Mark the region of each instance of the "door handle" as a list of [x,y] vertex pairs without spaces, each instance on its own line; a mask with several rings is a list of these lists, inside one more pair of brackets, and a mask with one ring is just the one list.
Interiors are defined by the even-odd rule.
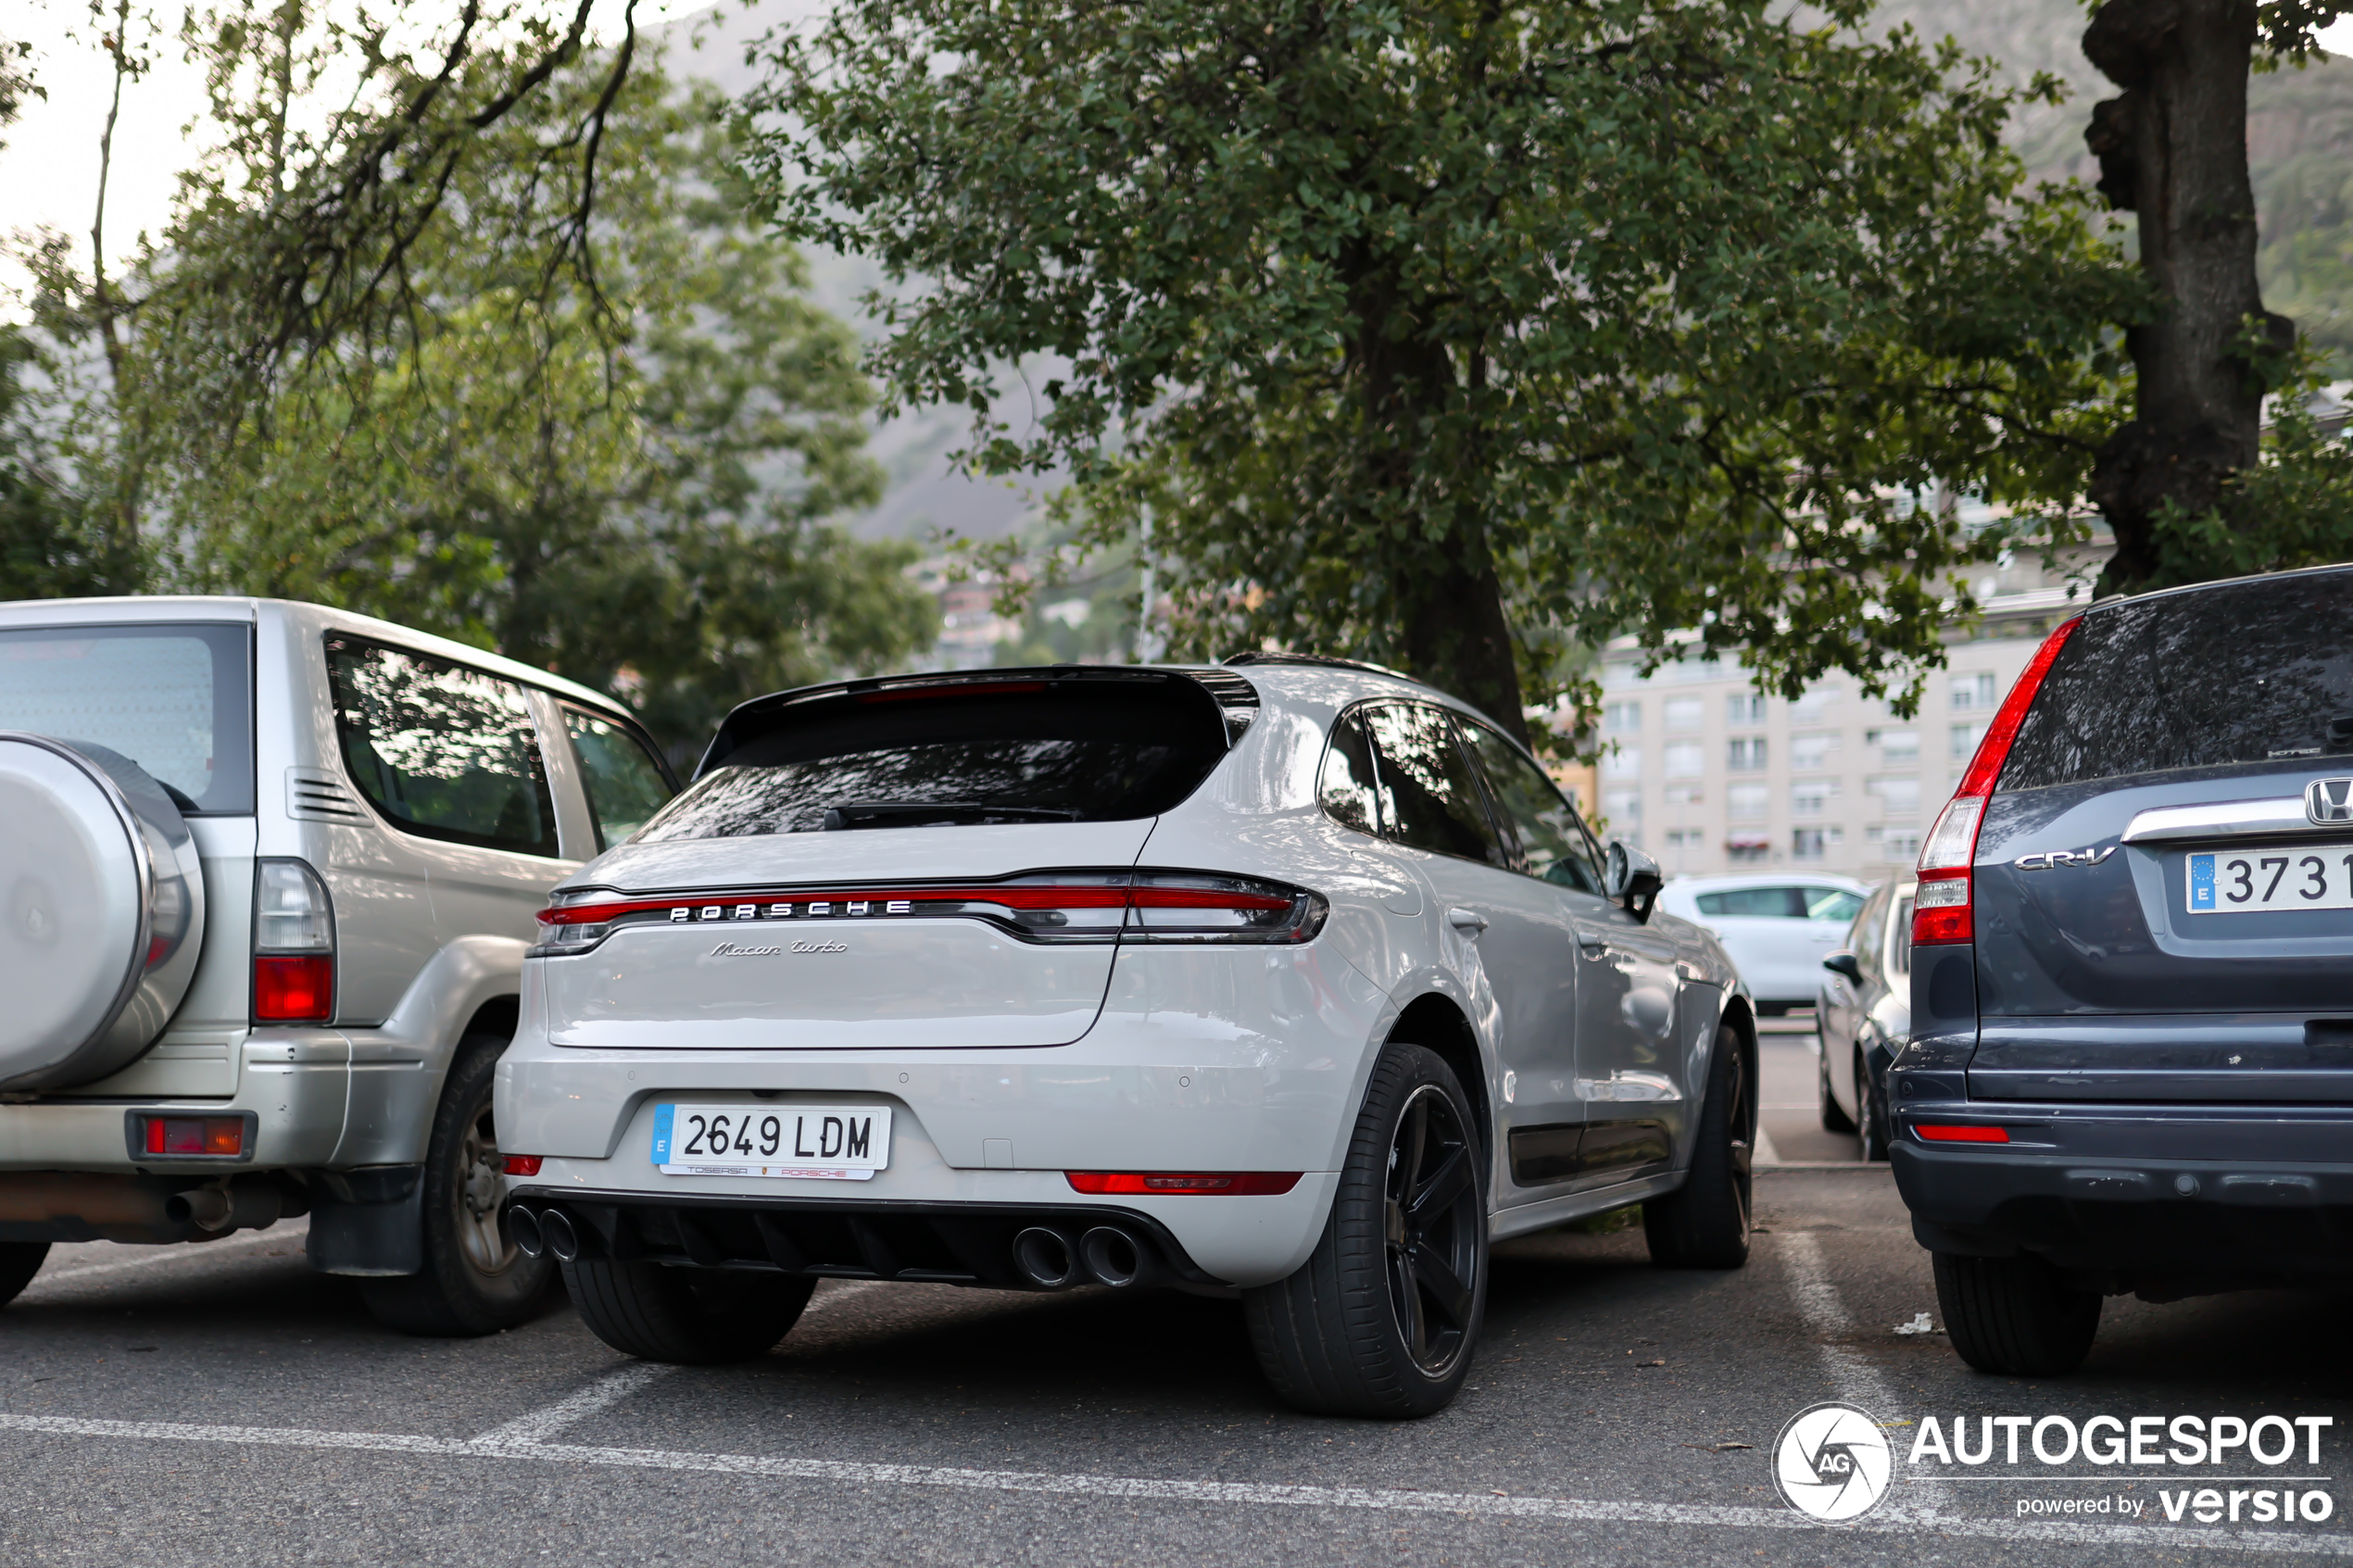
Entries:
[[1457,929],[1474,936],[1483,932],[1489,923],[1485,918],[1473,910],[1461,908],[1450,908],[1447,911],[1448,922]]
[[1579,933],[1577,939],[1579,947],[1587,958],[1598,960],[1605,955],[1608,949],[1607,938],[1600,935]]

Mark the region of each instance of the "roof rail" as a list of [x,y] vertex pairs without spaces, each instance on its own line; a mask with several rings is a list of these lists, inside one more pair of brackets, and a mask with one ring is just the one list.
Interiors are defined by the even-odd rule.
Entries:
[[1245,650],[1228,656],[1219,662],[1226,666],[1244,666],[1253,664],[1290,664],[1350,669],[1376,673],[1418,684],[1428,684],[1402,671],[1366,661],[1322,655],[1277,650],[1273,651]]

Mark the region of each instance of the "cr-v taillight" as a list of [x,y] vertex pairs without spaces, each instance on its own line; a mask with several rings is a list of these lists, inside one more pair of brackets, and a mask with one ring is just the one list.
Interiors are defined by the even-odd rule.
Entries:
[[1955,795],[1943,810],[1923,845],[1917,869],[1918,885],[1913,904],[1913,946],[1973,942],[1972,878],[1976,842],[1990,798],[2019,731],[2047,671],[2081,620],[2080,616],[2062,623],[2048,636],[2007,696],[1979,745]]
[[334,1013],[335,937],[333,909],[325,884],[309,866],[296,859],[263,859],[257,863],[253,958],[252,1016],[256,1022],[326,1022]]
[[912,919],[973,918],[1032,942],[1299,943],[1312,940],[1322,929],[1329,906],[1312,891],[1258,879],[1197,872],[1041,872],[991,882],[875,886],[781,887],[635,897],[607,889],[568,889],[539,913],[540,939],[533,956],[569,956],[589,951],[623,925],[840,924]]

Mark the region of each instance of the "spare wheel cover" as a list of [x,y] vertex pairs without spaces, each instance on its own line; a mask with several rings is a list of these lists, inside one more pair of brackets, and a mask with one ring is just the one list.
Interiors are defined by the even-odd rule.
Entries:
[[105,747],[0,730],[0,1090],[22,1091],[90,1083],[130,1064],[152,1045],[185,996],[201,950],[205,912],[203,878],[192,833],[165,789],[133,761]]

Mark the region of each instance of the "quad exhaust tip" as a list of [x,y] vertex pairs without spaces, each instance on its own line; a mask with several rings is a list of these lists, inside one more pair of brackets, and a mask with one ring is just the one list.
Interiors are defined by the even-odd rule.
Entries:
[[1017,1268],[1030,1283],[1041,1288],[1058,1290],[1076,1283],[1079,1264],[1066,1237],[1055,1230],[1034,1226],[1019,1233],[1013,1242],[1013,1256]]
[[573,1223],[561,1210],[550,1208],[537,1212],[537,1225],[546,1248],[560,1262],[568,1263],[577,1261],[583,1249],[580,1237]]
[[541,1257],[547,1249],[547,1242],[537,1213],[526,1207],[515,1204],[508,1211],[509,1234],[516,1246],[525,1256],[535,1259]]
[[1139,1239],[1124,1230],[1111,1226],[1097,1226],[1088,1231],[1081,1239],[1080,1254],[1088,1273],[1099,1283],[1114,1288],[1125,1288],[1138,1284],[1147,1273],[1149,1255]]

